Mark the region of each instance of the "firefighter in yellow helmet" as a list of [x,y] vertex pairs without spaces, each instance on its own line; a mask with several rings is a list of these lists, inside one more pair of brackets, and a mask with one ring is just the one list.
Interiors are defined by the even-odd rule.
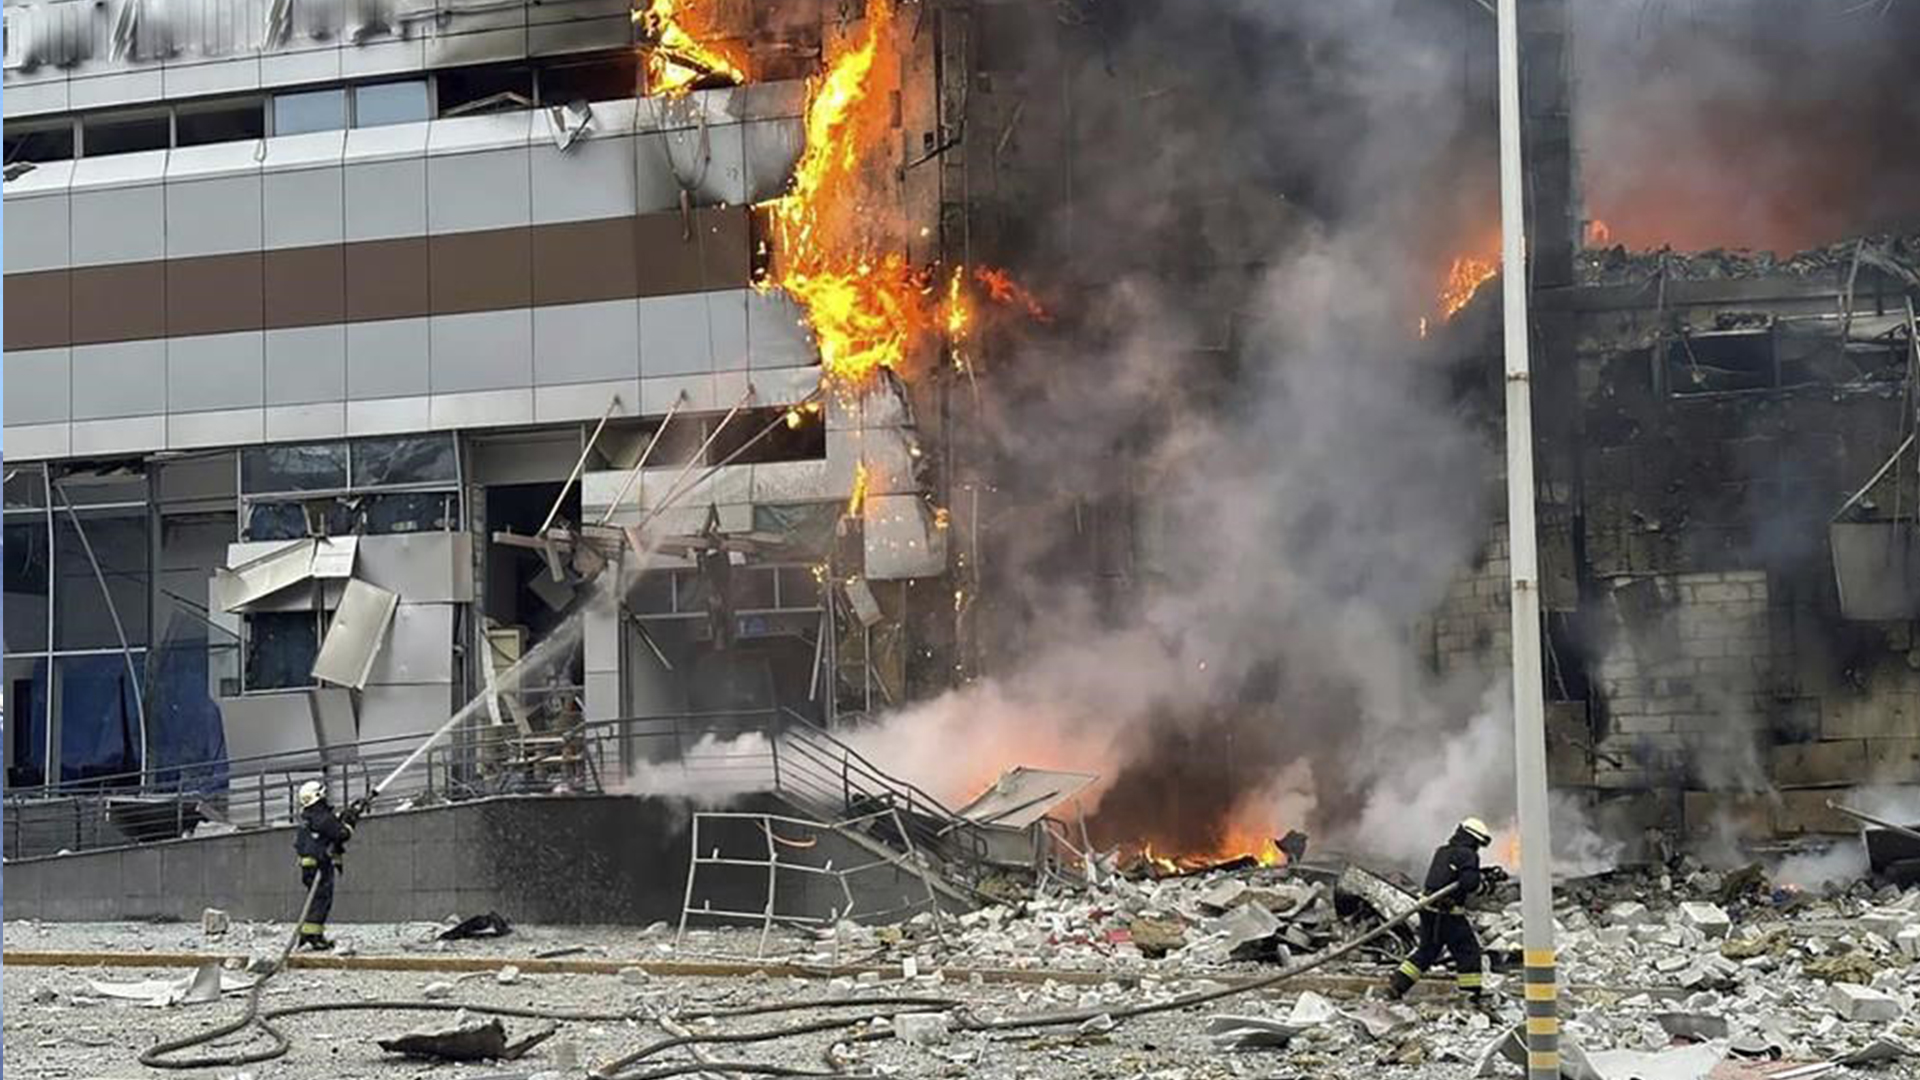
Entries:
[[325,936],[325,928],[332,906],[335,876],[339,871],[345,845],[352,836],[357,821],[366,809],[364,800],[355,801],[344,814],[337,814],[328,801],[324,785],[318,780],[308,780],[299,789],[300,821],[296,827],[295,844],[303,889],[313,889],[312,899],[299,930],[299,942],[304,947],[318,951],[330,950],[334,943]]
[[1424,973],[1446,956],[1452,960],[1458,987],[1476,1004],[1482,1001],[1483,974],[1481,945],[1466,913],[1466,901],[1474,894],[1488,892],[1506,878],[1505,870],[1497,866],[1481,868],[1479,852],[1492,842],[1492,833],[1481,819],[1470,817],[1462,821],[1445,844],[1436,850],[1423,885],[1429,895],[1452,884],[1460,887],[1444,901],[1420,914],[1418,946],[1393,974],[1388,993],[1394,1000],[1404,996]]

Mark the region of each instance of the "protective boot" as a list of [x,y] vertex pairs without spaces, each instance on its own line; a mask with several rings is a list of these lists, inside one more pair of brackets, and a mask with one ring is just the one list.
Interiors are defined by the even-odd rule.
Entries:
[[334,948],[335,943],[321,934],[302,934],[301,939],[301,946],[307,950],[319,952],[329,951]]
[[1404,962],[1392,974],[1386,992],[1387,999],[1397,1001],[1403,998],[1418,981],[1421,971],[1410,962]]

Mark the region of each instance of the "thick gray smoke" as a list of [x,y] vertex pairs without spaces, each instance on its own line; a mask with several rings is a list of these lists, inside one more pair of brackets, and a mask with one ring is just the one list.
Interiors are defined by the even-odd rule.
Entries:
[[1585,192],[1591,217],[1606,223],[1614,240],[1636,248],[1737,246],[1791,252],[1871,232],[1896,231],[1920,221],[1920,152],[1912,140],[1886,137],[1920,124],[1920,100],[1909,89],[1914,44],[1920,40],[1920,7],[1898,0],[1575,0],[1578,129]]
[[[1484,673],[1442,680],[1427,667],[1411,635],[1488,538],[1497,459],[1493,430],[1472,418],[1457,387],[1461,358],[1418,336],[1454,242],[1486,232],[1492,171],[1472,168],[1493,118],[1464,61],[1492,29],[1472,4],[1436,5],[1420,18],[1385,0],[1330,5],[1183,0],[1085,7],[1090,23],[1059,33],[1059,54],[1024,58],[1020,70],[1061,72],[1070,97],[1071,133],[1060,146],[1021,149],[1073,174],[1072,198],[1052,203],[1048,230],[1012,265],[1056,299],[1062,326],[994,365],[1002,518],[987,594],[1014,598],[991,628],[1008,646],[992,678],[886,719],[863,735],[872,755],[960,800],[1007,765],[1032,764],[1101,771],[1095,838],[1205,849],[1230,820],[1313,830],[1320,839],[1415,863],[1467,812],[1502,820],[1513,800],[1507,686]],[[1036,113],[1060,87],[1031,86],[1022,130],[1052,130]]]

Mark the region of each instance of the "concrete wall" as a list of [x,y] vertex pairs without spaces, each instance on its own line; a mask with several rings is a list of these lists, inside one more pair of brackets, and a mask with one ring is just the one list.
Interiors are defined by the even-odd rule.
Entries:
[[[628,925],[678,919],[685,888],[692,811],[684,802],[642,797],[586,796],[582,797],[509,797],[375,816],[364,822],[349,849],[336,897],[333,922],[420,921],[497,910],[511,922]],[[7,917],[75,921],[153,918],[197,919],[205,907],[220,907],[243,919],[289,921],[303,900],[293,853],[291,828],[274,828],[224,836],[6,862]],[[702,891],[718,906],[758,910],[765,900],[765,872],[701,878]],[[916,883],[888,869],[861,876],[859,898],[874,911],[893,906],[901,895],[924,895]],[[820,911],[835,898],[811,875],[786,874],[779,885],[782,912]],[[847,867],[872,861],[871,855],[829,834],[805,857]],[[769,795],[741,799],[738,808],[782,812],[783,805]],[[743,835],[726,838],[729,852],[748,850]]]

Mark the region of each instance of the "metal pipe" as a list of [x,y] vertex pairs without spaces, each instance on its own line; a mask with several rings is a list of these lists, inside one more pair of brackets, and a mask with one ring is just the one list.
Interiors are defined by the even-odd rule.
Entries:
[[536,535],[544,535],[553,522],[572,487],[579,477],[600,435],[615,409],[620,405],[620,397],[616,394],[611,397],[607,407],[586,444],[583,448],[568,478]]
[[148,776],[148,734],[144,700],[144,687],[135,669],[130,646],[118,608],[111,594],[89,538],[71,501],[61,484],[55,482],[52,487],[58,494],[72,524],[102,595],[103,601],[116,633],[133,696],[139,732],[140,780],[142,791],[146,787]]
[[603,526],[607,525],[630,490],[649,460],[655,448],[673,420],[685,398],[684,392],[675,401],[637,460],[628,473],[619,491],[613,498],[597,523]]
[[1512,639],[1512,671],[1521,863],[1527,1070],[1530,1080],[1558,1080],[1560,1069],[1547,772],[1535,494],[1528,294],[1530,278],[1527,256],[1517,0],[1498,0],[1500,179],[1503,250],[1503,296]]
[[1904,835],[1920,841],[1920,830],[1898,824],[1838,804],[1828,799],[1825,804],[1827,808],[1868,824]]

